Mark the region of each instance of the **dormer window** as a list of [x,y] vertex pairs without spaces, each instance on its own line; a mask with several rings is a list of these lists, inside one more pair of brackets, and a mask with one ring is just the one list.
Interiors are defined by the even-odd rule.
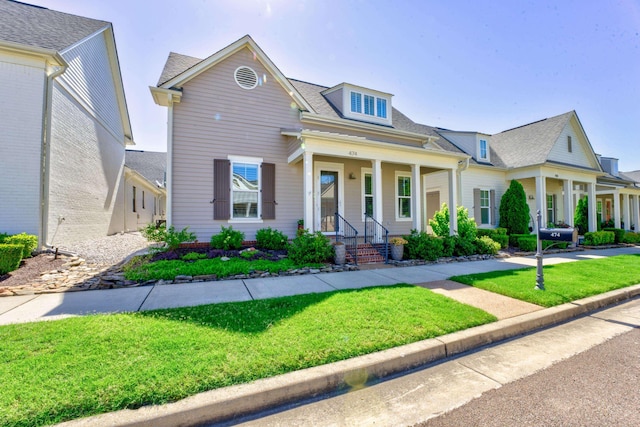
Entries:
[[376,117],[383,119],[387,119],[387,100],[373,95],[360,93],[361,92],[350,91],[351,108],[351,112]]
[[480,139],[479,144],[479,159],[483,160],[487,160],[488,158],[488,150],[487,141],[483,139]]

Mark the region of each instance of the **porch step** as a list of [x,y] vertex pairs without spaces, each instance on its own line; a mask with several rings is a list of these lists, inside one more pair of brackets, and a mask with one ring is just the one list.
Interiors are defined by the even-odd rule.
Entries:
[[[368,243],[361,243],[357,245],[357,254],[358,264],[363,264],[384,263],[385,259],[375,247]],[[346,257],[347,262],[354,262],[353,257],[347,252]]]

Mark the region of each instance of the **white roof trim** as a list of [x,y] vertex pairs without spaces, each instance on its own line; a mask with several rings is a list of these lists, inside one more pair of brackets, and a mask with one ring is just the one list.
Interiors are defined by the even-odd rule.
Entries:
[[169,89],[182,86],[185,83],[213,66],[223,60],[234,54],[243,48],[247,47],[256,55],[256,59],[273,74],[278,82],[296,102],[300,106],[309,111],[314,111],[312,108],[293,86],[249,35],[247,35],[188,69],[162,84],[159,88]]

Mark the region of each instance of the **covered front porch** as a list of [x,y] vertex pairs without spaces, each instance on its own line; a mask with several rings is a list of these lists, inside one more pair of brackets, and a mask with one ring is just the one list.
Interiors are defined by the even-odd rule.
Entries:
[[550,166],[546,165],[538,168],[516,171],[508,174],[508,180],[516,179],[523,185],[532,217],[531,226],[535,232],[537,225],[534,217],[538,209],[541,213],[541,223],[543,227],[570,226],[575,227],[575,213],[578,201],[584,197],[588,197],[588,231],[597,231],[596,202],[596,172],[576,171],[569,168]]
[[599,184],[596,193],[596,208],[598,224],[630,231],[637,231],[640,223],[640,188],[633,188]]
[[[413,230],[426,230],[429,218],[427,212],[432,212],[434,201],[426,192],[429,175],[437,172],[446,174],[448,185],[448,193],[434,202],[438,205],[444,201],[450,206],[458,206],[457,192],[459,167],[468,156],[445,151],[425,140],[422,145],[403,145],[383,142],[364,137],[308,130],[291,133],[289,164],[295,165],[301,163],[303,179],[303,213],[304,227],[313,232],[318,231],[328,234],[344,235],[352,227],[362,239],[367,235],[379,239],[380,234],[387,231],[391,236],[408,234]],[[450,233],[455,235],[457,228],[457,217],[451,214],[450,223]]]

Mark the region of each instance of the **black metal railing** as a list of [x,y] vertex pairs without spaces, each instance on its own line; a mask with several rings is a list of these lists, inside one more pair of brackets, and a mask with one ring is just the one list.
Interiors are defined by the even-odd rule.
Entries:
[[338,213],[336,211],[335,216],[335,224],[336,242],[344,242],[346,253],[350,254],[357,266],[358,263],[357,254],[358,244],[357,246],[358,232],[356,228],[355,228]]
[[389,230],[371,216],[365,213],[365,224],[364,241],[376,249],[384,258],[384,262],[388,264],[389,252],[389,247],[388,240]]

